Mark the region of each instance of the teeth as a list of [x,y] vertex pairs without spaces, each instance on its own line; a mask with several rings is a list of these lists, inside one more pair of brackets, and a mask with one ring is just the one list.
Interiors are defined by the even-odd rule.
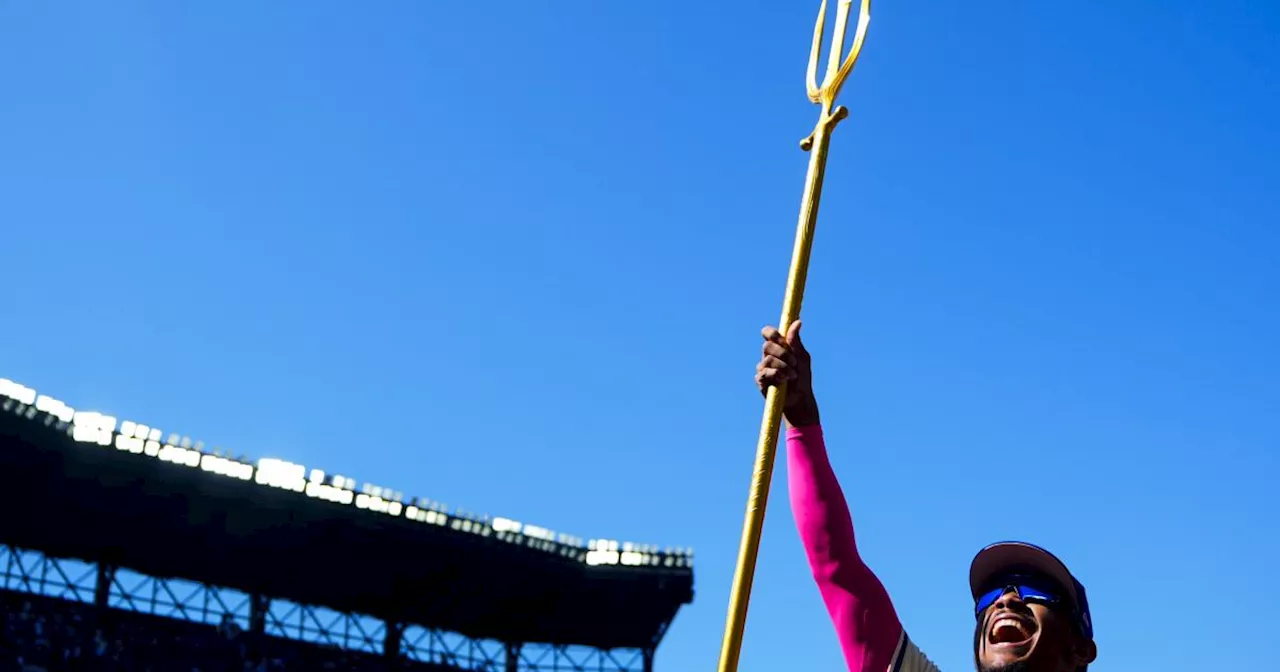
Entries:
[[1029,630],[1025,624],[1018,619],[1010,617],[1004,617],[996,620],[992,628],[992,634],[1000,632],[1003,628],[1012,628],[1021,637],[1025,637],[1029,636]]
[[1024,631],[1025,629],[1024,625],[1018,619],[1005,617],[1000,619],[995,623],[995,627],[998,628],[1008,626],[1014,627],[1020,631]]

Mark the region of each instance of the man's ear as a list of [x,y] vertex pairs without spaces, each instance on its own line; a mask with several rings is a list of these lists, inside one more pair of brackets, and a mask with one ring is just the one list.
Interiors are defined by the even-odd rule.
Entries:
[[1076,667],[1083,667],[1092,663],[1096,660],[1097,654],[1097,649],[1094,641],[1078,637],[1072,649],[1072,654]]

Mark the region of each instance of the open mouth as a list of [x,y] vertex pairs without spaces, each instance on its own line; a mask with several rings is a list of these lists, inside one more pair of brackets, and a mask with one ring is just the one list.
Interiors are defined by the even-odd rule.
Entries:
[[1007,613],[995,616],[988,631],[988,643],[994,646],[1021,647],[1030,643],[1036,631],[1036,625],[1033,620]]

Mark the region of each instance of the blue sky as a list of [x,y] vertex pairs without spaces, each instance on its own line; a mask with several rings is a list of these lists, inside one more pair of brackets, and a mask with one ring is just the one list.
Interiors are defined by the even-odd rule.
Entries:
[[[711,670],[718,650],[761,406],[751,380],[762,325],[777,319],[806,158],[795,146],[817,118],[802,89],[815,3],[125,2],[0,4],[0,255],[6,291],[0,314],[0,374],[68,400],[256,455],[282,457],[453,504],[574,533],[696,548],[698,600],[680,615],[658,657],[663,670]],[[911,635],[947,670],[969,669],[972,624],[964,579],[971,554],[993,539],[1026,538],[1058,551],[1091,590],[1101,656],[1094,671],[1267,667],[1274,611],[1233,586],[1274,570],[1280,433],[1280,191],[1280,5],[1255,1],[1044,4],[996,0],[983,3],[882,2],[844,99],[853,113],[836,133],[804,316],[832,457],[851,500],[864,554],[886,582]],[[768,518],[741,671],[841,669],[839,653],[786,508],[780,469]]]

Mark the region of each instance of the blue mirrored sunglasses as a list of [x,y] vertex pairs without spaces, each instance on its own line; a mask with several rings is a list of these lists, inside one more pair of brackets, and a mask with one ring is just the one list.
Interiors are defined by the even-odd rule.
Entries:
[[1042,604],[1051,606],[1062,602],[1062,596],[1058,590],[1032,577],[1011,576],[1003,580],[1004,586],[990,590],[979,597],[975,604],[975,616],[980,620],[984,612],[1006,593],[1011,591],[1016,593],[1022,601]]

